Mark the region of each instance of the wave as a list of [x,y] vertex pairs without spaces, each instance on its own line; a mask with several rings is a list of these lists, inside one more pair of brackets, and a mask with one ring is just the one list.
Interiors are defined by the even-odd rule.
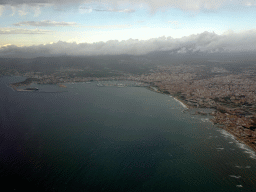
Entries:
[[252,166],[248,166],[248,165],[244,167],[242,166],[236,165],[235,167],[240,169],[245,168],[246,169],[250,169],[251,167]]
[[239,148],[243,149],[244,151],[245,149],[245,153],[249,154],[250,157],[254,159],[256,159],[256,155],[255,151],[254,151],[251,149],[245,144],[238,141],[237,140],[234,135],[231,134],[224,130],[219,130],[220,133],[224,135],[224,137],[233,139]]
[[181,104],[184,108],[188,109],[188,107],[183,103],[179,100],[175,98],[173,99],[175,100]]
[[201,118],[201,121],[206,122],[210,122],[209,119],[210,118]]
[[250,157],[254,159],[256,159],[256,155],[255,151],[254,151],[247,146],[246,144],[240,143],[238,141],[237,145],[240,146],[238,147],[245,150],[245,153],[249,154]]
[[241,176],[229,175],[229,176],[237,179],[241,178]]
[[222,129],[219,129],[221,130],[217,130],[226,138],[231,138],[233,140],[237,141],[234,135],[233,135],[226,131]]

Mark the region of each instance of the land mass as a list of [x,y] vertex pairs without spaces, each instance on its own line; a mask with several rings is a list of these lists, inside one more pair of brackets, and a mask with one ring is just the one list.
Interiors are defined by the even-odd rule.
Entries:
[[[234,135],[238,140],[242,141],[251,147],[256,151],[256,80],[255,76],[256,72],[255,60],[231,61],[193,61],[180,63],[176,63],[160,60],[158,64],[154,64],[155,60],[151,57],[118,56],[116,57],[110,57],[77,59],[71,58],[66,59],[64,64],[58,63],[60,61],[55,58],[52,59],[48,58],[51,64],[51,70],[46,71],[44,67],[41,67],[40,62],[45,62],[47,58],[41,58],[23,61],[24,64],[16,63],[8,66],[8,64],[15,62],[10,59],[0,64],[0,71],[2,75],[20,75],[28,78],[24,81],[11,84],[12,87],[16,89],[21,86],[27,86],[32,83],[43,84],[57,84],[61,87],[66,88],[62,83],[73,82],[82,82],[120,80],[126,80],[138,82],[138,86],[149,86],[152,90],[171,95],[178,100],[183,102],[186,107],[191,108],[210,108],[214,109],[212,122],[219,125],[224,129]],[[70,65],[66,64],[70,59]],[[105,84],[99,83],[103,86]],[[34,62],[34,65],[30,64]]]

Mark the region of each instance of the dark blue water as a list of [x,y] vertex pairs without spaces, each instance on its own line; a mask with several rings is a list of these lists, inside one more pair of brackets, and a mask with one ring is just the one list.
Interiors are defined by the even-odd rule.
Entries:
[[145,88],[133,87],[120,88],[116,87],[98,87],[96,82],[89,84],[85,83],[67,84],[67,88],[63,88],[53,85],[36,85],[41,90],[37,92],[15,92],[8,85],[12,82],[21,81],[22,77],[0,77],[0,107],[1,112],[0,149],[0,174],[3,187],[7,187],[9,191],[18,190],[37,191],[156,191],[256,191],[255,174],[256,165],[255,154],[248,148],[234,140],[230,135],[215,127],[210,123],[205,121],[205,117],[182,113],[183,107],[169,96],[153,92]]

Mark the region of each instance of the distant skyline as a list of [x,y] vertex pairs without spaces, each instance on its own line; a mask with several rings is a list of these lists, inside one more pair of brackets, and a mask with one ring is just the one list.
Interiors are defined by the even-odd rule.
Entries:
[[[109,44],[109,41],[116,40],[114,44],[129,44],[135,40],[139,43],[146,44],[153,40],[158,42],[160,38],[162,43],[170,45],[161,48],[166,49],[170,49],[179,42],[179,45],[184,44],[183,50],[188,48],[184,45],[191,44],[191,39],[197,39],[202,34],[210,34],[215,37],[218,45],[218,39],[227,40],[228,38],[232,48],[236,46],[238,50],[243,49],[245,42],[250,43],[243,50],[255,50],[254,46],[256,41],[256,26],[255,22],[256,14],[256,1],[222,0],[198,0],[192,1],[182,0],[178,1],[174,0],[166,1],[160,0],[139,0],[123,1],[113,0],[98,1],[68,0],[63,1],[57,0],[0,0],[0,55],[14,47],[17,49],[23,47],[31,48],[31,46],[39,48],[44,46],[48,47],[51,45],[69,44],[74,45],[86,44],[88,49],[88,43],[92,47],[95,43],[103,45]],[[211,44],[215,51],[218,50],[214,46],[215,39],[210,38]],[[103,54],[109,54],[105,52],[99,52]],[[228,42],[224,42],[226,47]]]

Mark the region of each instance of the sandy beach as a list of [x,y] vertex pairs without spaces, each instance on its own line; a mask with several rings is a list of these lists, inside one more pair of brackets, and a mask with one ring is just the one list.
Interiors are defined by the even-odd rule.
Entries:
[[189,109],[189,106],[184,103],[180,100],[172,96],[169,96],[175,99],[173,100],[175,100],[181,104],[185,109]]

